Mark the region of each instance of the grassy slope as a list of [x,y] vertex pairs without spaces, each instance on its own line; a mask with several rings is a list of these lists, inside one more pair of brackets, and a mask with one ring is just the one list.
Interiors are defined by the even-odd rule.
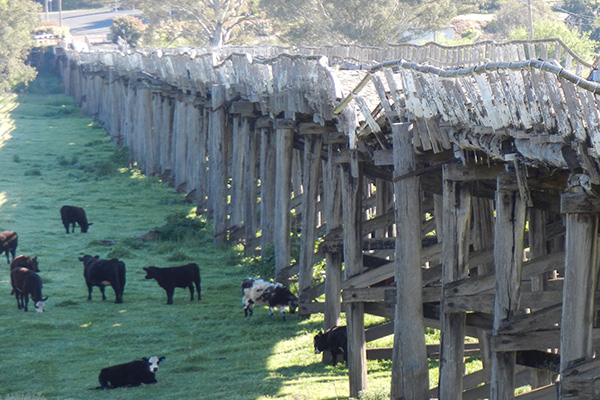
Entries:
[[[80,114],[71,99],[57,93],[49,95],[27,94],[18,99],[3,99],[0,108],[0,229],[18,231],[20,240],[18,254],[38,255],[48,310],[43,314],[18,312],[14,297],[10,296],[8,265],[0,276],[0,399],[29,399],[257,399],[278,398],[301,399],[331,399],[348,398],[348,386],[345,366],[332,367],[319,363],[319,356],[312,354],[312,337],[323,321],[318,315],[304,321],[293,315],[284,323],[278,315],[269,319],[266,309],[257,309],[253,318],[244,319],[240,299],[240,284],[243,277],[251,274],[233,248],[213,246],[209,232],[178,242],[142,242],[131,239],[136,235],[164,225],[167,216],[193,209],[169,188],[130,169],[107,175],[115,159],[124,158],[109,142],[104,131]],[[127,282],[123,304],[115,304],[112,289],[106,289],[108,301],[102,302],[96,287],[89,303],[78,257],[84,254],[119,257],[127,264]],[[110,392],[86,390],[97,385],[97,375],[103,367],[151,355],[167,356],[157,374],[158,384],[144,387],[117,389]],[[187,290],[177,288],[173,306],[167,306],[165,293],[155,282],[144,280],[143,267],[148,265],[167,266],[193,261],[202,267],[203,301],[190,303]],[[92,225],[87,234],[66,235],[60,221],[59,209],[64,203],[85,207]],[[369,362],[369,384],[373,391],[383,393],[389,389],[389,362]],[[116,240],[118,245],[99,245],[96,240]],[[51,89],[56,83],[40,82]]]

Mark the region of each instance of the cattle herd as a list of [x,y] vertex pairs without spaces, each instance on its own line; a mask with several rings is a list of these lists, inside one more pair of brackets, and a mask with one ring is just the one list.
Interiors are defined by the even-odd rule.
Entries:
[[[27,311],[30,296],[37,312],[44,312],[45,303],[49,297],[42,297],[42,279],[38,274],[39,270],[37,257],[23,255],[15,256],[18,243],[18,234],[13,231],[2,231],[0,235],[0,253],[5,252],[10,269],[11,294],[15,295],[18,310]],[[298,306],[298,298],[283,284],[259,279],[245,278],[242,282],[242,303],[245,316],[252,316],[255,304],[268,306],[270,317],[276,307],[286,321],[285,308],[289,308],[289,312],[293,314]],[[105,287],[111,286],[115,295],[115,303],[122,303],[126,278],[126,270],[125,263],[115,258],[109,259],[102,259],[98,256],[85,255],[77,259],[83,263],[83,273],[88,292],[87,300],[92,300],[92,287],[98,287],[102,296],[102,300],[106,300]],[[106,389],[156,383],[155,374],[165,357],[152,356],[102,369],[98,378],[100,385],[93,389]],[[201,284],[200,269],[197,264],[191,263],[186,265],[162,268],[154,266],[142,268],[146,273],[145,279],[154,279],[166,293],[168,306],[173,304],[174,288],[188,288],[190,293],[190,301],[194,301],[194,290],[197,294],[197,299],[201,301]],[[325,332],[319,332],[314,338],[315,353],[326,351],[331,352],[333,365],[338,362],[338,355],[342,355],[346,362],[346,327],[335,327]],[[61,219],[67,234],[74,232],[75,224],[79,225],[82,233],[87,232],[90,225],[83,208],[65,205],[60,210]]]

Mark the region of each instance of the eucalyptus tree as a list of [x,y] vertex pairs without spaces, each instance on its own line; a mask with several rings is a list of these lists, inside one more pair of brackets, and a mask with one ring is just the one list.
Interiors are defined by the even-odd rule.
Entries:
[[169,37],[185,36],[192,45],[208,45],[212,47],[220,47],[229,43],[240,33],[244,25],[257,16],[256,0],[144,0],[137,3],[143,12],[144,18],[150,22],[150,28],[159,29],[170,31]]
[[10,90],[18,84],[27,82],[35,78],[36,72],[34,68],[25,64],[25,61],[32,47],[33,43],[32,31],[39,21],[40,6],[31,0],[0,0],[0,92],[5,92]]
[[267,15],[276,20],[286,42],[293,44],[311,44],[320,45],[335,42],[355,43],[365,45],[381,45],[392,42],[404,42],[420,37],[425,33],[431,32],[447,26],[452,17],[473,7],[478,0],[376,0],[367,2],[363,0],[296,0],[292,3],[288,0],[261,0],[260,5]]

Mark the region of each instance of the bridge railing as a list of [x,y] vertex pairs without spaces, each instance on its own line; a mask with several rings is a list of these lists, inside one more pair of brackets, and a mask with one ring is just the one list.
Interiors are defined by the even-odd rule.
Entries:
[[[453,46],[446,46],[433,42],[429,42],[422,45],[410,44],[389,44],[383,47],[363,46],[351,44],[337,44],[320,47],[299,47],[265,46],[252,47],[242,46],[228,46],[218,50],[220,57],[226,57],[235,53],[243,53],[248,54],[255,58],[271,58],[283,53],[309,55],[322,55],[328,57],[331,64],[337,64],[349,62],[357,66],[367,66],[393,60],[400,59],[413,62],[430,64],[440,68],[459,67],[468,67],[491,62],[509,62],[552,59],[557,61],[562,67],[579,75],[588,74],[593,65],[578,55],[560,38],[524,40],[515,40],[503,42],[483,41],[472,44]],[[215,52],[207,48],[168,49],[174,53],[185,51],[198,54]]]

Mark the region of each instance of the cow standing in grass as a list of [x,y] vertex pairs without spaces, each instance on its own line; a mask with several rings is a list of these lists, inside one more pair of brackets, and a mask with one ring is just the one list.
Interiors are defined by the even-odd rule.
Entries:
[[60,213],[62,222],[66,230],[66,233],[69,234],[69,227],[72,226],[71,233],[74,232],[75,225],[78,224],[82,233],[86,233],[88,231],[88,227],[93,224],[87,221],[86,214],[84,208],[66,205],[60,208]]
[[285,308],[289,306],[289,311],[293,314],[298,306],[298,299],[290,290],[280,283],[276,282],[269,282],[259,279],[245,278],[242,283],[242,300],[245,316],[252,316],[253,312],[254,304],[265,305],[269,305],[269,315],[272,316],[275,308],[280,310],[283,320],[286,320],[285,312]]
[[321,353],[324,351],[329,351],[332,357],[332,365],[336,365],[338,361],[338,355],[342,354],[344,359],[347,363],[347,330],[346,326],[336,326],[324,332],[319,332],[314,338],[314,346],[315,354]]
[[114,290],[116,298],[115,303],[122,303],[124,290],[126,279],[126,270],[125,263],[115,258],[108,260],[102,259],[98,256],[84,255],[83,257],[79,257],[78,260],[83,262],[84,268],[84,273],[83,273],[88,290],[88,300],[92,300],[92,290],[93,286],[98,286],[102,295],[102,300],[106,300],[105,291],[105,286],[110,285]]
[[26,313],[28,309],[29,296],[31,296],[36,308],[36,312],[40,313],[44,311],[45,302],[49,297],[43,298],[42,295],[42,281],[38,274],[28,268],[18,267],[10,271],[11,282],[17,303],[18,309],[23,309]]
[[14,260],[15,256],[18,243],[18,236],[16,232],[12,231],[2,231],[0,234],[0,253],[5,252],[7,260],[7,264],[11,262],[9,255],[11,255]]
[[185,265],[172,267],[162,268],[151,266],[143,268],[146,273],[145,279],[155,279],[159,285],[161,287],[166,290],[167,298],[167,304],[173,304],[173,298],[174,290],[176,287],[185,288],[189,288],[191,302],[194,298],[194,284],[196,289],[198,300],[201,300],[201,283],[200,270],[198,265],[194,263]]

